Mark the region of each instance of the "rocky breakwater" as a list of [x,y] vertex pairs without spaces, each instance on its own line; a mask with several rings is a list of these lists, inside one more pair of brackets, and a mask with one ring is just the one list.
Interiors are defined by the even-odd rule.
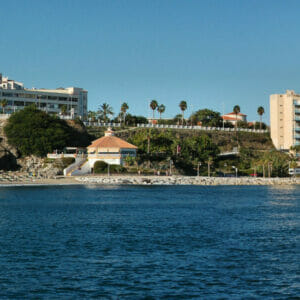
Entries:
[[120,185],[210,185],[277,185],[300,184],[300,179],[294,178],[261,178],[241,177],[237,178],[217,177],[202,177],[180,176],[86,176],[82,177],[77,177],[75,178],[78,182],[88,184],[105,184],[109,185],[113,184]]

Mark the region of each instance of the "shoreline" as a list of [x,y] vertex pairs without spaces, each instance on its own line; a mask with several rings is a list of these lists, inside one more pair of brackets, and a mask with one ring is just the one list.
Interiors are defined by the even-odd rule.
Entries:
[[267,178],[259,177],[255,178],[251,177],[222,177],[182,176],[178,175],[170,176],[154,176],[132,175],[116,175],[108,176],[86,176],[62,177],[54,179],[33,179],[30,181],[9,181],[0,183],[0,187],[13,187],[46,186],[53,186],[86,185],[161,185],[184,185],[207,186],[227,185],[232,186],[239,186],[246,185],[250,186],[263,185],[294,185],[300,184],[300,178]]

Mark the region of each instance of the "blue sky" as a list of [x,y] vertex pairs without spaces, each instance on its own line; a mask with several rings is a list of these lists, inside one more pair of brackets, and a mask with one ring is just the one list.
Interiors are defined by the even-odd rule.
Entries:
[[215,0],[200,1],[136,0],[109,1],[93,0],[78,1],[74,0],[16,0],[1,2],[0,18],[2,27],[0,41],[0,72],[24,83],[26,87],[51,88],[74,86],[84,87],[89,93],[89,109],[96,110],[100,103],[107,102],[113,106],[115,112],[119,111],[120,103],[126,101],[130,105],[129,113],[146,115],[150,113],[148,107],[149,100],[154,99],[166,106],[165,117],[171,117],[180,112],[178,105],[181,100],[187,100],[189,107],[188,115],[192,110],[206,108],[228,112],[238,103],[242,112],[248,114],[248,121],[257,119],[257,107],[262,104],[266,109],[265,122],[269,121],[269,95],[273,93],[283,93],[287,88],[300,92],[300,20],[299,15],[300,1],[256,0],[247,1]]

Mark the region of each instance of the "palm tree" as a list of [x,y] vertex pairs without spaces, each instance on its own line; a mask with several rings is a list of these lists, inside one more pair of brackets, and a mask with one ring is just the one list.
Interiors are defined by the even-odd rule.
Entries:
[[159,105],[157,109],[160,115],[160,120],[161,118],[161,114],[165,112],[165,105],[161,104],[162,105]]
[[150,104],[150,107],[153,111],[153,120],[154,118],[154,113],[158,106],[158,102],[156,100],[152,100]]
[[60,107],[60,111],[63,116],[66,115],[67,111],[67,105],[63,105]]
[[236,118],[236,120],[235,127],[237,131],[238,118],[237,117],[240,112],[240,106],[239,105],[235,105],[233,109],[234,114],[235,112]]
[[109,115],[113,116],[113,110],[111,106],[107,103],[102,103],[104,104],[100,105],[98,112],[98,114],[104,121],[106,123],[108,116]]
[[183,126],[184,116],[184,112],[187,108],[187,102],[183,100],[183,101],[180,102],[179,106],[182,112],[182,124]]
[[88,119],[92,121],[93,122],[97,121],[96,120],[97,115],[96,112],[92,111],[89,111],[88,114]]
[[259,108],[258,106],[257,112],[260,117],[260,131],[262,128],[262,116],[264,113],[265,112],[263,107],[261,105]]
[[7,100],[5,99],[4,99],[0,101],[0,106],[1,104],[3,115],[5,112],[5,108],[8,104]]
[[121,110],[123,117],[124,125],[125,123],[125,121],[126,113],[129,108],[128,104],[125,102],[121,105]]

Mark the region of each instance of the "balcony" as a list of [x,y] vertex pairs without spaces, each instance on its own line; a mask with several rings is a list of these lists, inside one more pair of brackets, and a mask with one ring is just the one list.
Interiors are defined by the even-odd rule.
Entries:
[[300,134],[296,134],[293,136],[297,139],[300,139]]
[[300,132],[300,127],[295,127],[294,130]]
[[300,108],[295,108],[294,111],[295,113],[300,114]]
[[296,121],[300,121],[300,115],[299,117],[297,116],[296,115],[294,120]]
[[121,158],[121,155],[119,154],[112,154],[108,152],[109,153],[102,153],[94,154],[90,153],[88,154],[88,158],[106,159],[112,159],[112,158],[116,159]]

